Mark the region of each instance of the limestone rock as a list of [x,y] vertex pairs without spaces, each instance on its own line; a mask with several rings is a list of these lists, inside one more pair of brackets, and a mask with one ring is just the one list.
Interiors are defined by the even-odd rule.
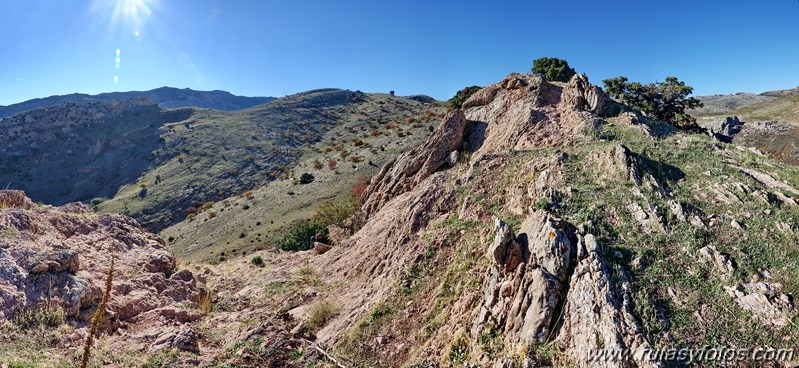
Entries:
[[587,111],[595,113],[600,116],[606,115],[609,111],[613,102],[600,88],[589,83],[587,76],[584,74],[575,74],[569,81],[564,89],[559,107],[563,110],[568,111]]
[[609,148],[595,152],[592,157],[597,166],[595,170],[598,176],[598,182],[601,184],[607,184],[613,180],[628,180],[638,185],[642,185],[642,174],[638,160],[626,146],[622,145],[616,145]]
[[465,142],[466,150],[474,152],[473,160],[494,152],[507,152],[514,149],[530,149],[538,146],[559,144],[574,134],[574,126],[562,126],[555,117],[557,104],[560,100],[562,88],[549,83],[537,76],[522,74],[510,74],[500,82],[486,87],[472,95],[462,106],[466,117],[471,123]]
[[[145,230],[134,220],[124,216],[111,214],[80,216],[74,214],[86,214],[87,208],[80,205],[56,208],[31,206],[30,199],[18,197],[18,192],[3,191],[0,196],[13,199],[14,207],[0,208],[0,232],[11,229],[0,241],[0,321],[13,318],[21,312],[42,307],[46,304],[50,307],[63,309],[68,318],[91,312],[101,300],[112,255],[116,259],[112,295],[106,312],[112,317],[101,327],[107,332],[112,332],[123,324],[139,324],[148,328],[158,328],[197,320],[202,315],[195,312],[209,295],[205,285],[188,270],[175,271],[175,258],[165,249],[163,240]],[[179,346],[187,346],[181,337],[177,339]],[[136,337],[148,340],[148,332]]]
[[730,287],[724,287],[727,293],[741,309],[745,310],[753,314],[755,318],[765,325],[774,328],[780,328],[786,326],[789,322],[789,318],[786,312],[793,308],[791,297],[784,293],[781,285],[768,283],[763,281],[751,281],[744,284],[740,284]]
[[704,260],[708,261],[721,272],[726,277],[731,277],[735,269],[733,263],[727,255],[719,252],[714,245],[709,245],[704,247],[699,250],[699,254],[703,257]]
[[705,128],[710,136],[721,141],[728,143],[732,141],[733,136],[740,132],[744,125],[737,117],[724,117],[726,118],[718,119],[705,126]]
[[191,352],[196,354],[200,352],[199,345],[199,338],[196,332],[192,329],[188,327],[182,327],[180,328],[168,329],[161,334],[152,345],[150,351],[154,352],[173,348],[178,350]]

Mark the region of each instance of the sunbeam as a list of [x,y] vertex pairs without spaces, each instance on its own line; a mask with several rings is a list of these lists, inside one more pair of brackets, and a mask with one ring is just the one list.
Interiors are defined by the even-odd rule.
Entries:
[[135,37],[139,37],[145,27],[149,22],[153,14],[153,10],[158,7],[158,0],[94,0],[91,7],[91,13],[97,15],[106,17],[110,30],[116,31],[121,28]]

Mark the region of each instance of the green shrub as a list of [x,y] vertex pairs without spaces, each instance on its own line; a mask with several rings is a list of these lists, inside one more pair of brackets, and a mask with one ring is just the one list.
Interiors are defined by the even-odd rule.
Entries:
[[316,219],[311,221],[302,221],[295,224],[291,227],[283,237],[277,240],[276,245],[278,248],[286,251],[298,251],[311,249],[313,246],[311,238],[318,236],[318,241],[323,242],[328,242],[328,233],[327,226]]
[[250,263],[253,265],[258,266],[262,266],[263,264],[263,260],[261,256],[256,256],[252,258]]
[[567,61],[561,59],[545,57],[544,58],[540,58],[533,61],[532,73],[540,75],[548,81],[568,82],[570,78],[576,74],[574,69],[569,66]]
[[308,173],[303,173],[300,178],[299,181],[300,184],[308,184],[314,181],[316,179],[315,178],[312,174]]
[[626,105],[636,108],[657,119],[674,125],[679,128],[690,131],[701,132],[702,128],[696,123],[696,119],[685,111],[704,106],[697,98],[687,96],[693,93],[693,87],[687,85],[675,77],[666,77],[663,82],[657,82],[644,85],[638,82],[631,82],[625,77],[617,77],[610,79],[603,80],[605,91],[608,95]]
[[473,94],[481,89],[481,87],[475,85],[473,86],[467,87],[457,92],[452,98],[447,101],[447,105],[450,110],[455,110],[460,109],[463,103]]
[[66,315],[64,310],[59,307],[49,307],[39,308],[24,311],[16,315],[12,320],[14,324],[23,329],[27,329],[38,326],[56,327],[66,322]]
[[351,199],[346,199],[330,201],[323,203],[317,211],[316,218],[319,223],[328,225],[340,223],[345,220],[358,211],[359,207],[357,202],[350,198]]

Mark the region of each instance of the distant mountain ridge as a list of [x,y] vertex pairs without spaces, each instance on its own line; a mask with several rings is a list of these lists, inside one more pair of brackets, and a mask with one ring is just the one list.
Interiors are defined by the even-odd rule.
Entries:
[[251,97],[234,95],[228,92],[219,90],[209,91],[198,91],[186,88],[182,89],[170,87],[162,87],[147,91],[112,92],[93,95],[77,93],[66,95],[57,95],[44,98],[33,99],[6,106],[0,106],[0,118],[9,117],[23,112],[41,108],[53,107],[66,103],[73,103],[97,101],[106,101],[148,98],[163,108],[198,107],[229,111],[244,109],[270,102],[276,98],[272,97]]
[[756,104],[768,102],[779,98],[795,94],[799,91],[799,87],[793,89],[769,91],[758,94],[746,92],[742,92],[731,94],[723,94],[700,96],[696,97],[705,105],[701,108],[695,109],[691,111],[692,115],[699,116],[718,115],[725,114],[731,111],[751,106]]

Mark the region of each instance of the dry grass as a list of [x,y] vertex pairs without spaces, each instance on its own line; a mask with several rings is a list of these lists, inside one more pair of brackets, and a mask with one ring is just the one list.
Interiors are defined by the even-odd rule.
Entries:
[[339,313],[339,308],[329,301],[325,300],[317,303],[311,308],[308,323],[308,328],[312,330],[316,331],[322,328]]
[[113,275],[115,263],[115,256],[112,249],[111,263],[106,282],[106,290],[103,296],[101,303],[98,307],[92,319],[91,326],[88,333],[87,339],[85,343],[80,368],[86,368],[88,363],[94,338],[94,337],[101,322],[105,315],[105,311],[110,297],[113,281]]

